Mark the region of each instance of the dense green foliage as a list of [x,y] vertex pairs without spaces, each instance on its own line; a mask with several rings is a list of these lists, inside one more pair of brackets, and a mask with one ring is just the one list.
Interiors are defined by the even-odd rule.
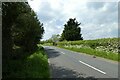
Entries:
[[[20,2],[21,3],[15,2],[5,2],[7,3],[2,3],[2,24],[3,22],[2,31],[2,40],[3,38],[2,42],[3,44],[2,43],[3,51],[3,58],[9,57],[13,54],[13,52],[16,47],[16,46],[23,49],[23,50],[27,52],[31,52],[35,49],[37,44],[42,37],[44,31],[43,26],[43,24],[39,22],[39,20],[37,18],[36,14],[33,12],[28,4],[23,2],[22,3]],[[8,56],[9,54],[10,56]]]
[[32,80],[36,78],[49,78],[50,76],[49,68],[48,66],[48,62],[46,54],[44,50],[40,45],[38,49],[39,50],[37,50],[32,54],[28,56],[24,59],[19,59],[15,60],[11,59],[6,61],[6,63],[9,63],[7,64],[3,64],[6,66],[4,66],[3,80],[4,80],[4,78],[22,78],[22,79],[26,78],[30,78]]
[[[38,51],[38,47],[37,45],[42,37],[42,36],[44,32],[43,24],[41,23],[40,22],[37,17],[33,10],[32,10],[28,4],[29,3],[23,2],[3,2],[2,5],[2,60],[3,66],[2,64],[3,69],[2,73],[4,78],[12,74],[10,73],[13,73],[8,70],[13,68],[12,67],[17,65],[17,61],[20,62],[24,60],[25,59],[29,56],[33,54],[37,49]],[[20,67],[22,67],[22,62],[21,65],[18,66]],[[13,66],[9,67],[9,63],[11,65]],[[16,76],[9,76],[12,77],[18,77]],[[16,68],[17,66],[15,67],[16,71],[18,68]],[[15,75],[16,73],[13,71],[13,72]],[[26,74],[24,75],[29,76],[31,75],[26,75]],[[15,64],[14,62],[15,60]]]
[[78,26],[82,23],[78,23],[74,17],[74,19],[70,18],[67,23],[67,24],[64,25],[64,29],[61,37],[61,40],[73,41],[78,40],[83,40],[83,39],[80,33],[81,33],[81,28]]

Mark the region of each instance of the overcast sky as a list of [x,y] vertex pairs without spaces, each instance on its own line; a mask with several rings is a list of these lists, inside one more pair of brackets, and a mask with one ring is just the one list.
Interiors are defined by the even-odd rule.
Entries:
[[95,39],[100,38],[117,37],[118,35],[118,3],[116,2],[92,2],[85,0],[81,2],[80,0],[30,0],[28,1],[33,10],[37,13],[39,19],[44,25],[45,32],[43,36],[43,40],[49,39],[53,34],[61,34],[63,30],[64,26],[64,25],[69,19],[70,18],[76,18],[77,21],[82,23],[81,24],[80,26],[82,31],[82,37],[85,39]]

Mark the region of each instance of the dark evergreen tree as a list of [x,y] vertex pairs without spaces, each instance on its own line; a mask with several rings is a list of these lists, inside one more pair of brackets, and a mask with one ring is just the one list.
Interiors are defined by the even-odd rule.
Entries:
[[[2,79],[7,78],[10,76],[8,75],[13,75],[12,77],[18,77],[16,76],[15,76],[11,73],[16,73],[13,71],[17,71],[18,67],[13,69],[14,64],[16,67],[16,63],[14,63],[15,60],[18,59],[22,60],[26,60],[26,59],[30,54],[34,53],[35,50],[38,49],[37,45],[42,37],[42,36],[44,32],[43,23],[40,22],[37,17],[33,10],[32,10],[28,4],[29,3],[23,2],[3,2],[2,5]],[[14,62],[12,64],[11,61],[13,61]],[[20,65],[19,67],[21,67]]]
[[70,18],[67,23],[67,24],[64,25],[64,29],[61,37],[61,40],[73,41],[78,40],[83,40],[83,37],[81,35],[81,28],[78,26],[82,23],[78,23],[76,20],[76,18],[72,19],[73,18]]
[[[2,47],[3,59],[11,58],[12,54],[13,56],[14,50],[16,46],[17,46],[21,48],[26,52],[30,53],[36,48],[37,44],[42,37],[44,30],[42,22],[41,24],[40,22],[37,18],[36,14],[32,10],[28,4],[29,3],[23,2],[3,2],[2,5]],[[19,53],[15,53],[14,55],[17,54]]]
[[2,5],[2,51],[3,55],[2,53],[3,60],[5,56],[5,59],[10,58],[10,57],[13,52],[12,48],[13,46],[12,33],[12,29],[11,31],[12,26],[16,19],[19,14],[24,13],[24,11],[25,3],[19,3],[13,2],[15,3],[11,2],[3,2]]

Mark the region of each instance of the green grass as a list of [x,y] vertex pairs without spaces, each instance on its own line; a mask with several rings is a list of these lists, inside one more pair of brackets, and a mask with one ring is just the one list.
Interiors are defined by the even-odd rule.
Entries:
[[47,57],[43,48],[39,46],[39,49],[32,54],[26,58],[24,59],[8,60],[7,60],[5,65],[4,63],[3,74],[3,78],[49,78],[50,76],[49,68],[48,65],[48,61]]
[[85,40],[71,41],[64,41],[56,43],[60,46],[64,46],[67,45],[67,46],[71,45],[75,46],[73,45],[79,45],[86,46],[90,47],[94,49],[98,47],[102,47],[101,46],[105,49],[107,48],[108,51],[117,52],[116,49],[118,49],[119,45],[118,46],[120,38],[103,38],[101,39],[89,40]]
[[119,57],[118,59],[118,54],[112,53],[112,52],[98,51],[94,49],[90,48],[72,48],[68,47],[58,46],[58,47],[70,50],[78,52],[87,53],[85,54],[93,55],[101,57],[112,60],[116,61],[120,61]]
[[[119,45],[118,45],[120,42],[120,38],[104,38],[100,39],[90,40],[85,40],[71,41],[65,41],[59,42],[58,41],[57,46],[62,48],[67,49],[78,52],[87,53],[85,54],[93,55],[101,57],[112,60],[116,61],[120,61],[120,60],[118,52]],[[52,43],[44,43],[43,45],[53,46]]]

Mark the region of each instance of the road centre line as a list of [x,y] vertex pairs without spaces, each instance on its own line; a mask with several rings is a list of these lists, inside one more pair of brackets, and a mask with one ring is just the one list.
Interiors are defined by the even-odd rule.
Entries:
[[[79,60],[79,62],[95,70],[103,74],[105,74],[107,73],[103,71],[92,66],[84,62]],[[60,53],[64,54],[66,53],[62,52]]]
[[107,73],[103,71],[92,66],[84,62],[79,60],[79,62],[95,70],[103,74],[105,74]]

